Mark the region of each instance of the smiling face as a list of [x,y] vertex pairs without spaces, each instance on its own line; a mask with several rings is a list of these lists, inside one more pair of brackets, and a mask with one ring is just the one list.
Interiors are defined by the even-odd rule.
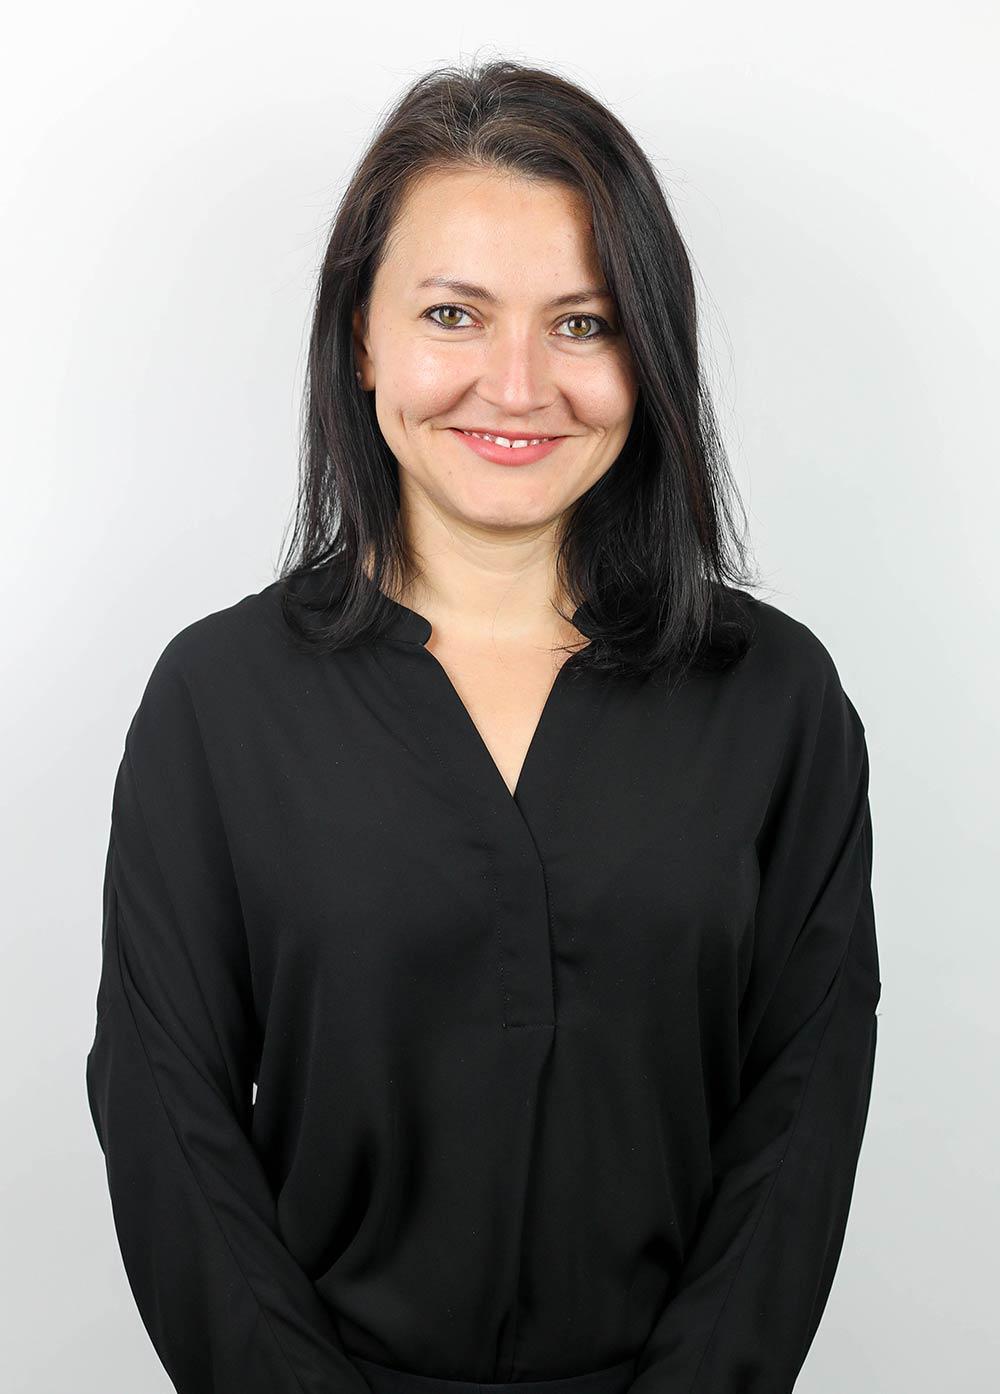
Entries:
[[[630,430],[637,394],[631,356],[618,326],[616,306],[604,290],[585,201],[563,185],[493,172],[461,170],[428,174],[412,186],[374,280],[367,333],[355,312],[355,353],[364,389],[374,389],[377,422],[398,463],[402,508],[424,505],[447,523],[484,531],[537,530],[554,522],[616,461]],[[561,437],[554,446],[527,451],[469,443],[456,427],[504,435]]]

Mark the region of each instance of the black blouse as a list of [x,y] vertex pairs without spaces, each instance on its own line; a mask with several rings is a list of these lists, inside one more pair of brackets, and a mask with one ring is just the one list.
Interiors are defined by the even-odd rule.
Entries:
[[105,1158],[115,1226],[133,1296],[158,1356],[180,1394],[415,1394],[541,1381],[554,1394],[782,1394],[792,1388],[825,1307],[842,1246],[872,1086],[880,983],[871,887],[872,837],[865,730],[825,646],[803,623],[752,597],[757,639],[735,668],[692,676],[671,691],[652,680],[558,671],[512,797],[445,669],[427,648],[429,621],[398,604],[387,636],[317,659],[288,642],[277,582],[177,632],[158,657],[124,741],[111,812],[95,1037],[86,1060],[87,1097]]

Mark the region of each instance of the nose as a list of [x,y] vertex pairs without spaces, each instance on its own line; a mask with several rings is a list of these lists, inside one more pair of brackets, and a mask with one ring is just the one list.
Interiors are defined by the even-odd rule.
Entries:
[[551,403],[555,391],[546,347],[533,334],[512,331],[498,334],[486,348],[484,361],[477,387],[478,395],[495,406],[504,418],[535,413]]

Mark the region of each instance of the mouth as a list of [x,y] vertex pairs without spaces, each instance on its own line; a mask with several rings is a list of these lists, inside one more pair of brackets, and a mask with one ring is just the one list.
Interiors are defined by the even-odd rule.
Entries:
[[493,432],[480,428],[449,428],[459,431],[463,434],[470,435],[502,444],[511,444],[524,442],[530,444],[536,444],[563,438],[556,435],[540,433],[516,432]]
[[562,436],[498,435],[459,428],[448,428],[449,432],[482,458],[504,465],[527,465],[548,455],[566,438]]

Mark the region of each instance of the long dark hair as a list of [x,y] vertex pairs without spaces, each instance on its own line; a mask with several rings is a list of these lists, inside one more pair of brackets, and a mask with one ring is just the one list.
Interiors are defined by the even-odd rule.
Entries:
[[[408,188],[422,175],[452,169],[481,168],[564,184],[588,200],[596,248],[635,367],[639,391],[631,431],[617,460],[569,510],[556,557],[561,586],[582,610],[576,626],[592,641],[566,660],[566,666],[635,675],[726,667],[745,653],[754,637],[751,597],[737,587],[758,582],[747,574],[747,546],[733,524],[733,503],[739,504],[699,362],[695,291],[688,254],[651,163],[618,118],[585,90],[550,71],[503,59],[434,70],[415,80],[377,127],[335,214],[317,287],[309,348],[299,487],[293,534],[279,574],[283,613],[299,644],[325,653],[381,632],[393,613],[387,601],[417,569],[400,525],[398,465],[379,429],[373,403],[356,381],[352,330],[356,307],[366,326],[374,277]],[[323,567],[340,575],[335,606],[315,581]]]

